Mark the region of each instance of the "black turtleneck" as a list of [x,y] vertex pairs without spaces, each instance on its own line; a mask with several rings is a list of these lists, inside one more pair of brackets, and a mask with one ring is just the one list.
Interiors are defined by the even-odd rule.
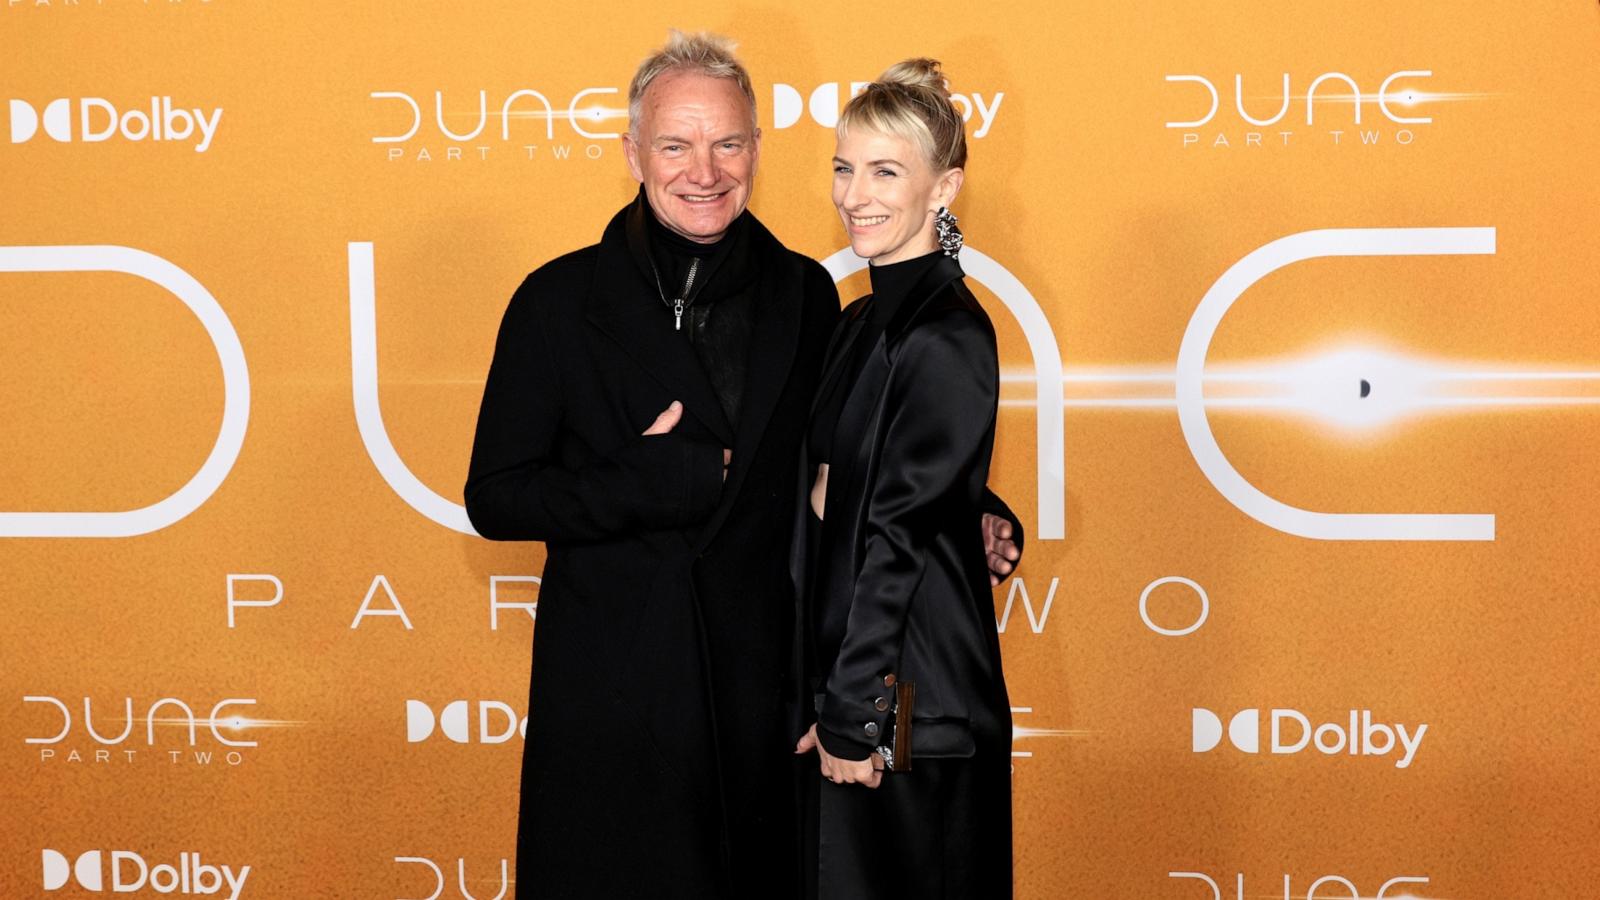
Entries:
[[733,243],[731,229],[716,241],[708,243],[694,241],[671,230],[656,217],[646,198],[644,207],[653,214],[646,217],[652,258],[656,263],[669,298],[675,297],[681,290],[691,261],[696,259],[700,262],[696,276],[697,287],[708,282],[712,269],[721,263],[726,251]]
[[[661,304],[663,328],[680,330],[692,346],[730,422],[737,427],[746,374],[753,317],[753,289],[756,273],[749,257],[748,212],[741,213],[719,240],[709,243],[696,242],[674,232],[659,221],[641,188],[634,210],[630,211],[629,245],[647,281],[658,286],[657,302]],[[681,296],[685,303],[681,324],[677,320],[672,305]],[[687,280],[692,266],[695,274],[692,285]]]
[[839,348],[836,352],[848,354],[843,365],[833,368],[833,374],[819,387],[817,404],[812,415],[808,441],[809,457],[813,465],[830,462],[833,452],[833,434],[843,405],[861,370],[888,323],[905,303],[913,286],[943,255],[940,249],[927,254],[900,262],[868,266],[871,291],[861,315],[862,324],[848,346]]
[[868,313],[870,319],[876,322],[880,330],[890,321],[906,299],[912,287],[943,255],[943,251],[937,249],[921,256],[885,265],[868,265],[869,279],[872,292],[871,309]]

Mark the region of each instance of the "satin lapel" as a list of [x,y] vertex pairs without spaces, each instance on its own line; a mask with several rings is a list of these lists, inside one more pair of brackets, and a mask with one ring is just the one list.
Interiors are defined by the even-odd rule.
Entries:
[[[835,524],[838,543],[831,537],[828,545],[849,555],[848,564],[842,568],[830,562],[828,572],[848,574],[855,572],[857,561],[854,557],[859,539],[856,533],[867,498],[863,485],[873,456],[876,452],[877,432],[884,392],[890,373],[885,337],[880,335],[841,408],[832,443],[833,448],[825,508],[829,521],[847,525],[848,535]],[[853,500],[853,507],[845,507],[847,500]]]
[[639,367],[665,387],[672,397],[683,402],[686,414],[695,418],[730,448],[736,438],[715,392],[686,335],[673,329],[671,313],[663,307],[656,286],[648,281],[629,252],[623,222],[627,209],[613,219],[600,243],[595,280],[587,317],[591,323],[619,344]]
[[761,271],[755,286],[755,314],[747,360],[745,388],[737,431],[732,444],[735,462],[730,471],[718,508],[702,534],[701,545],[706,544],[722,525],[745,480],[748,458],[754,454],[786,386],[800,339],[803,304],[803,277],[783,254],[781,246],[755,222],[751,222],[750,238],[755,244],[753,251]]

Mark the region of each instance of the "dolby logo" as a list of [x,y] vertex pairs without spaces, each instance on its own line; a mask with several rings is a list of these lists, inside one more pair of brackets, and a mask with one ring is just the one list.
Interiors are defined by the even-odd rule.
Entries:
[[[1311,747],[1326,756],[1344,755],[1385,757],[1398,752],[1395,768],[1405,769],[1410,766],[1428,728],[1426,724],[1410,727],[1401,723],[1374,722],[1371,710],[1350,710],[1348,720],[1313,724],[1308,716],[1294,709],[1271,709],[1269,751],[1275,755],[1297,754]],[[1260,753],[1261,710],[1252,708],[1234,714],[1226,727],[1227,740],[1238,750],[1252,754]],[[1222,719],[1214,712],[1203,708],[1192,708],[1192,750],[1197,753],[1209,752],[1220,744],[1224,735]]]
[[40,131],[56,142],[101,143],[117,138],[134,142],[152,141],[157,142],[192,143],[195,152],[202,153],[209,149],[216,134],[222,110],[219,106],[207,113],[200,108],[189,109],[175,106],[170,96],[150,97],[149,105],[123,110],[104,98],[92,97],[78,99],[60,98],[47,102],[41,111],[27,101],[12,98],[9,103],[11,144],[30,142]]
[[204,864],[199,852],[181,852],[175,864],[161,863],[152,865],[140,854],[125,850],[113,850],[108,853],[98,850],[83,852],[71,863],[63,853],[46,848],[42,852],[43,889],[55,892],[74,880],[84,891],[103,892],[108,888],[113,893],[135,893],[148,890],[157,894],[214,895],[232,900],[240,897],[251,868],[247,865],[235,870],[229,866]]
[[472,730],[469,700],[455,700],[445,705],[436,717],[432,708],[424,702],[412,699],[406,702],[408,743],[418,743],[426,740],[437,730],[452,742],[463,744],[473,743],[492,744],[505,743],[518,736],[526,739],[527,716],[519,718],[511,705],[491,700],[477,700],[476,735]]
[[[789,84],[773,83],[773,129],[784,129],[796,125],[807,112],[816,124],[828,128],[836,127],[843,102],[863,90],[869,82],[825,82],[803,96],[802,91]],[[965,123],[975,123],[972,138],[982,139],[990,132],[1005,94],[1002,90],[987,96],[975,91],[969,94],[952,93],[949,100],[960,112]]]

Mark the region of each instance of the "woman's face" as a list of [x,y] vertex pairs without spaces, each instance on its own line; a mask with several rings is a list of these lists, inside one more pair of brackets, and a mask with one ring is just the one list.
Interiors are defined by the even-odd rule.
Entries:
[[841,217],[855,254],[881,265],[914,258],[932,251],[937,247],[932,221],[935,212],[952,201],[961,183],[961,169],[935,172],[916,143],[905,138],[858,126],[839,138],[833,163],[832,200]]

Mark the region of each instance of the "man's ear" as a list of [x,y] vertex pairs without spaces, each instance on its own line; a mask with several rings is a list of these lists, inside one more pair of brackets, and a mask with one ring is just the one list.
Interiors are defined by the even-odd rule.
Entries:
[[643,176],[639,160],[639,148],[631,133],[624,133],[622,139],[625,157],[633,179],[642,184]]

